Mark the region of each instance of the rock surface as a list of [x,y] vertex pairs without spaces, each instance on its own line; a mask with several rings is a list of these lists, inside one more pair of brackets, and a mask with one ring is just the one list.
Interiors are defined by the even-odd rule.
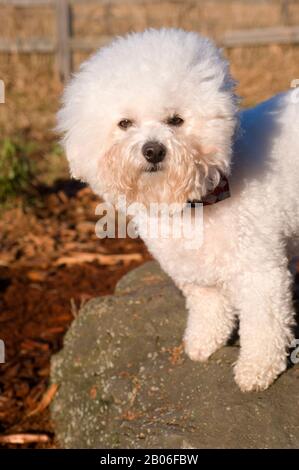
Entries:
[[186,357],[182,348],[182,337],[186,319],[184,300],[167,276],[162,272],[156,263],[151,262],[131,272],[120,281],[114,295],[95,299],[87,303],[73,323],[65,338],[63,350],[54,357],[52,364],[52,382],[59,384],[59,390],[51,409],[58,440],[62,447],[71,448],[286,448],[299,447],[299,367],[295,366],[282,375],[270,389],[261,393],[242,394],[233,381],[232,364],[237,360],[238,346],[223,347],[205,364],[194,363]]

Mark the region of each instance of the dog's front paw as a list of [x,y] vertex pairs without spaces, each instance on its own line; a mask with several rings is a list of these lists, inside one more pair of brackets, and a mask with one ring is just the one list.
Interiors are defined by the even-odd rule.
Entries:
[[213,340],[207,341],[207,338],[201,339],[198,335],[190,334],[189,335],[187,331],[184,337],[184,348],[186,353],[192,361],[196,361],[203,362],[207,360],[220,346]]
[[287,363],[286,357],[283,355],[275,361],[267,361],[263,358],[256,358],[256,360],[241,358],[238,361],[235,366],[234,371],[235,380],[242,392],[261,391],[267,389],[282,372],[286,369]]

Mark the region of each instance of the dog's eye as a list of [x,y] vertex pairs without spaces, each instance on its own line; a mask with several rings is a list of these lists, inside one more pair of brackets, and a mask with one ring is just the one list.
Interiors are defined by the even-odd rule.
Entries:
[[178,115],[174,115],[170,117],[166,121],[168,125],[173,126],[181,126],[184,122],[184,120]]
[[133,125],[133,122],[131,120],[127,119],[122,119],[118,124],[118,126],[122,129],[127,129]]

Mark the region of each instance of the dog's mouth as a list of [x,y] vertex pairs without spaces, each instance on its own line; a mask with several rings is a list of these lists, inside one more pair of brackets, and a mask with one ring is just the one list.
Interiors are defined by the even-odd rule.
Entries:
[[154,173],[161,172],[162,170],[161,164],[151,164],[151,165],[146,168],[145,168],[144,172],[147,173]]

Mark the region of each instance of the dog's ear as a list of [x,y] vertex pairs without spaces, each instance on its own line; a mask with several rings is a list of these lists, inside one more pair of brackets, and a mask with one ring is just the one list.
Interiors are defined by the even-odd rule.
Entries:
[[82,112],[77,108],[78,104],[73,98],[73,96],[68,93],[64,100],[64,104],[57,115],[57,120],[58,124],[55,130],[62,135],[61,143],[66,155],[69,165],[71,176],[82,181],[87,182],[89,181],[91,175],[95,173],[95,168],[91,168],[96,164],[93,160],[94,151],[91,147],[93,144],[93,140],[89,134],[88,136],[88,124],[82,118]]
[[58,112],[56,117],[57,119],[57,124],[54,130],[56,132],[62,136],[60,142],[63,149],[67,158],[69,165],[71,176],[77,179],[81,179],[76,163],[78,159],[78,152],[73,142],[73,130],[74,124],[73,119],[69,118],[70,114],[68,108],[68,104],[65,98],[63,105]]
[[72,130],[66,134],[63,140],[63,144],[69,165],[71,176],[89,184],[90,185],[99,185],[99,162],[101,158],[102,151],[100,143],[96,140],[93,135],[89,135],[88,132],[84,133],[81,129]]
[[69,163],[70,172],[72,177],[86,182],[86,177],[84,174],[84,168],[82,164],[82,160],[84,160],[84,150],[79,142],[74,142],[70,136],[63,139],[63,145],[67,159]]

